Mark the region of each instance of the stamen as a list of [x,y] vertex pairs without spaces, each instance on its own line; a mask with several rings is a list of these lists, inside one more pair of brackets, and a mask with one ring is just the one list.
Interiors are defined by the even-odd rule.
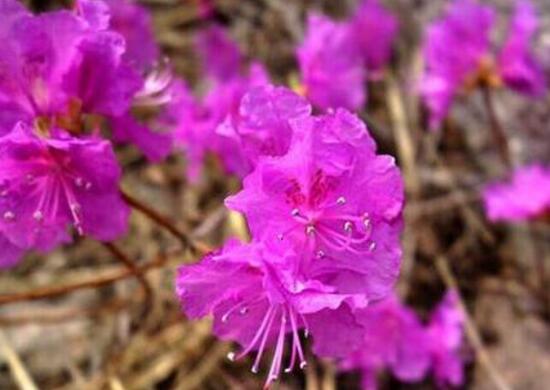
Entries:
[[15,214],[11,211],[6,211],[5,213],[4,211],[3,218],[7,221],[13,221],[15,218]]

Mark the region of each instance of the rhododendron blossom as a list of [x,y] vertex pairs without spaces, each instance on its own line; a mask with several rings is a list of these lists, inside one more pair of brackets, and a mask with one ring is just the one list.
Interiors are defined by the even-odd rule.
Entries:
[[206,65],[207,90],[202,97],[195,98],[187,87],[182,84],[178,85],[179,90],[170,109],[169,120],[175,123],[175,141],[178,146],[185,151],[188,162],[187,174],[189,179],[194,181],[198,179],[206,154],[211,153],[218,157],[227,173],[242,177],[251,171],[251,156],[246,156],[239,140],[227,134],[221,134],[217,130],[221,124],[225,122],[227,118],[237,118],[241,100],[248,91],[254,88],[268,83],[269,78],[264,68],[260,64],[254,63],[246,70],[241,71],[241,64],[237,63],[241,58],[238,48],[226,37],[222,30],[216,27],[205,32],[199,37],[198,42],[205,42],[200,51],[201,56]]
[[433,312],[429,324],[423,325],[413,310],[398,301],[397,297],[391,296],[355,313],[357,320],[364,328],[363,342],[345,358],[340,361],[340,368],[345,371],[357,370],[361,372],[362,386],[364,390],[377,390],[377,374],[385,370],[389,371],[402,382],[413,383],[422,381],[428,373],[432,372],[438,387],[445,388],[449,385],[461,386],[463,382],[463,360],[460,354],[463,341],[464,316],[458,305],[457,291],[450,290]]
[[380,4],[378,0],[363,0],[358,7],[350,21],[353,38],[356,42],[360,53],[368,70],[368,74],[369,78],[379,77],[382,69],[390,59],[392,47],[398,32],[398,25],[397,18]]
[[550,169],[538,164],[528,166],[517,169],[509,182],[495,183],[488,185],[483,192],[483,197],[486,211],[488,218],[492,221],[520,221],[539,216],[550,210]]
[[[297,365],[301,368],[306,367],[305,353],[300,334],[312,335],[314,343],[313,350],[320,356],[343,357],[349,346],[360,341],[361,329],[353,317],[351,308],[368,304],[361,294],[345,294],[337,292],[335,288],[295,273],[295,263],[300,261],[299,255],[290,247],[270,248],[261,243],[240,244],[231,240],[221,251],[211,254],[195,265],[180,267],[175,286],[185,313],[193,319],[210,314],[214,314],[214,333],[222,339],[237,341],[244,348],[237,353],[232,352],[228,356],[230,360],[240,359],[250,353],[257,352],[252,368],[252,372],[258,372],[261,359],[267,348],[274,348],[273,355],[266,383],[266,387],[284,371],[289,372]],[[290,340],[290,360],[285,367],[283,360],[286,339]]]
[[399,379],[405,382],[413,382],[421,380],[425,375],[430,365],[429,338],[421,322],[413,310],[400,303],[397,297],[391,296],[362,310],[355,315],[364,328],[364,337],[362,343],[348,356],[340,363],[340,367],[344,370],[360,369],[362,377],[363,389],[376,389],[376,374],[387,368]]
[[431,358],[431,367],[437,384],[442,388],[448,385],[457,386],[462,386],[464,379],[463,367],[464,363],[461,354],[465,321],[464,314],[458,304],[458,296],[456,291],[450,289],[432,314],[427,330],[429,341],[429,350]]
[[420,91],[430,114],[430,128],[437,129],[447,114],[455,97],[461,92],[479,86],[491,88],[504,85],[520,93],[533,97],[539,97],[546,91],[544,73],[541,66],[532,54],[529,45],[538,23],[535,11],[530,2],[523,0],[518,1],[515,15],[512,21],[508,38],[499,56],[494,56],[491,50],[490,34],[494,25],[495,13],[493,9],[474,0],[456,0],[450,5],[447,15],[441,20],[435,22],[428,27],[424,50],[426,68],[420,84]]
[[100,240],[110,241],[126,232],[129,209],[122,200],[119,193],[118,184],[121,173],[109,142],[94,138],[72,138],[59,129],[48,139],[37,137],[25,125],[20,125],[6,136],[0,138],[0,230],[12,243],[21,248],[29,249],[48,250],[60,243],[70,241],[67,227],[72,224],[79,234],[85,234]]
[[304,95],[316,106],[323,109],[344,107],[351,110],[359,109],[365,102],[366,69],[358,47],[355,41],[354,32],[348,23],[342,22],[338,23],[320,14],[313,13],[308,15],[306,35],[297,52]]
[[299,267],[310,269],[321,277],[352,291],[361,291],[368,294],[370,298],[383,297],[391,288],[397,274],[401,254],[399,240],[402,222],[403,190],[402,180],[393,158],[375,154],[375,146],[364,125],[357,117],[344,110],[339,110],[333,113],[318,117],[309,117],[293,122],[293,142],[288,153],[284,157],[260,159],[256,168],[244,181],[244,190],[226,200],[227,207],[244,213],[254,237],[269,240],[290,241],[297,250],[305,256]]

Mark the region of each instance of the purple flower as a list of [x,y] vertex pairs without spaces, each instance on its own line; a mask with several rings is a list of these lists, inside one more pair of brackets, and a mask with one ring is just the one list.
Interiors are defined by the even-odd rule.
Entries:
[[382,6],[380,4],[378,0],[363,0],[356,11],[350,22],[352,31],[360,52],[364,59],[368,72],[370,78],[374,77],[379,74],[391,57],[392,46],[398,32],[398,23],[396,17]]
[[483,192],[483,196],[486,212],[490,221],[521,221],[541,215],[550,209],[550,170],[538,164],[528,166],[517,169],[508,183],[494,183],[487,186]]
[[110,28],[123,36],[126,43],[126,49],[123,56],[125,61],[133,66],[138,70],[147,71],[151,69],[159,59],[160,51],[153,34],[151,17],[147,9],[136,2],[131,0],[104,0],[109,7],[110,15]]
[[341,362],[341,368],[345,370],[360,369],[362,374],[364,383],[364,389],[376,388],[376,373],[386,368],[390,369],[397,378],[405,382],[415,382],[421,380],[429,369],[430,361],[429,339],[420,321],[414,311],[401,304],[396,296],[391,296],[379,302],[357,312],[356,317],[364,329],[363,341],[358,348]]
[[268,76],[260,65],[254,64],[251,68],[248,75],[243,76],[239,75],[222,82],[215,82],[210,89],[202,99],[195,99],[185,87],[180,93],[180,98],[175,101],[173,110],[177,121],[175,133],[176,144],[184,150],[188,159],[188,175],[191,180],[196,180],[201,171],[205,155],[210,152],[218,157],[227,173],[243,177],[251,171],[251,163],[249,157],[245,156],[244,151],[239,141],[233,137],[229,137],[216,133],[218,128],[228,117],[233,118],[237,116],[241,100],[247,91],[255,87],[268,84]]
[[420,84],[420,92],[430,113],[430,128],[437,129],[447,114],[454,98],[461,92],[480,86],[487,87],[498,87],[504,85],[520,93],[534,97],[540,97],[545,91],[545,78],[541,66],[531,54],[529,44],[538,24],[535,12],[530,2],[519,0],[507,41],[498,57],[492,56],[490,34],[494,24],[495,14],[493,9],[474,0],[457,0],[451,4],[446,16],[428,27],[424,50],[426,68]]
[[433,312],[427,331],[430,342],[431,365],[435,379],[438,385],[444,389],[446,385],[459,386],[464,383],[463,360],[460,355],[463,340],[464,315],[458,304],[458,296],[456,291],[450,290],[445,296],[443,300]]
[[[198,318],[212,313],[214,317],[214,333],[221,338],[238,342],[244,348],[237,354],[231,353],[227,356],[232,360],[239,359],[252,352],[257,351],[252,371],[257,373],[261,359],[267,348],[274,347],[274,352],[267,379],[266,387],[284,371],[289,373],[297,362],[301,369],[306,366],[305,355],[300,338],[300,330],[312,335],[314,340],[313,350],[320,356],[343,357],[359,339],[362,330],[354,319],[350,307],[366,306],[366,301],[362,296],[339,293],[332,287],[313,280],[308,280],[295,272],[296,266],[301,260],[291,247],[271,248],[261,243],[241,244],[231,241],[220,251],[206,257],[199,264],[180,267],[176,283],[176,290],[186,314],[191,318]],[[283,358],[286,338],[290,339],[290,361],[287,367],[283,368]]]
[[288,153],[284,157],[260,159],[255,170],[244,179],[244,189],[225,201],[229,208],[242,212],[247,218],[253,237],[263,240],[276,240],[285,244],[288,240],[304,257],[299,268],[348,292],[362,292],[372,299],[383,297],[391,288],[398,272],[400,259],[399,237],[402,225],[401,214],[403,203],[403,183],[393,158],[375,154],[375,146],[364,125],[357,117],[342,109],[324,116],[303,118],[293,123],[294,138]]
[[109,142],[92,138],[73,139],[61,131],[55,130],[51,138],[41,138],[32,133],[29,128],[21,124],[0,140],[0,229],[9,241],[18,247],[28,249],[48,250],[60,243],[70,241],[67,226],[72,225],[81,234],[89,235],[99,240],[108,241],[115,239],[126,231],[129,209],[121,199],[118,187],[121,172]]
[[365,90],[366,74],[362,58],[355,41],[354,32],[349,23],[337,23],[327,17],[313,13],[308,15],[306,36],[297,52],[303,87],[308,98],[316,106],[323,109],[343,107],[352,110],[358,109],[365,103]]
[[217,129],[217,133],[234,140],[238,143],[252,166],[256,166],[258,159],[262,156],[282,156],[288,151],[291,142],[292,134],[291,121],[309,116],[311,112],[311,106],[305,99],[285,87],[278,87],[268,84],[268,85],[252,88],[242,99],[237,112],[231,113]]
[[481,5],[474,0],[458,0],[451,3],[446,17],[428,26],[426,39],[423,50],[426,63],[426,69],[420,84],[421,93],[430,113],[430,127],[435,130],[445,117],[455,96],[470,77],[474,78],[477,71],[482,63],[482,59],[487,55],[490,47],[490,31],[493,25],[494,13],[490,7]]
[[510,88],[522,94],[534,97],[540,97],[546,92],[546,80],[543,68],[531,52],[530,47],[532,38],[538,28],[539,23],[534,6],[528,1],[517,1],[516,10],[512,21],[508,38],[501,51],[498,61],[499,72],[505,84]]
[[216,81],[221,82],[228,80],[239,75],[243,59],[239,47],[227,35],[225,30],[221,26],[214,25],[200,32],[197,37],[195,46],[205,70],[206,76],[212,78]]

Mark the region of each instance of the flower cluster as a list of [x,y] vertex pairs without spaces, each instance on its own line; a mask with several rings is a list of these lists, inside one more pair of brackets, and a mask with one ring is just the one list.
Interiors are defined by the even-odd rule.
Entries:
[[365,88],[366,78],[377,78],[390,57],[392,45],[397,33],[397,19],[379,4],[377,0],[363,0],[352,17],[342,22],[336,22],[323,15],[312,13],[308,15],[306,36],[297,51],[298,60],[301,74],[301,88],[303,93],[316,106],[323,109],[342,107],[352,110],[360,109],[366,100]]
[[72,10],[62,10],[33,15],[16,0],[2,0],[0,4],[0,38],[4,43],[0,49],[0,177],[0,246],[2,250],[1,266],[13,265],[26,250],[47,250],[72,239],[67,229],[70,225],[79,233],[101,240],[112,240],[126,231],[129,209],[122,200],[118,188],[121,170],[116,160],[111,141],[103,136],[102,127],[110,128],[113,140],[133,142],[151,159],[158,159],[170,152],[171,136],[157,133],[135,120],[130,111],[138,102],[157,105],[159,96],[168,93],[168,80],[160,81],[155,70],[159,52],[151,34],[147,13],[135,4],[125,1],[78,0]]
[[188,160],[188,177],[194,181],[198,179],[206,153],[216,154],[226,172],[242,177],[251,171],[251,166],[238,141],[230,132],[230,124],[224,125],[225,120],[230,121],[238,114],[239,103],[245,92],[251,88],[266,85],[270,79],[261,64],[255,63],[248,67],[244,66],[244,61],[237,45],[228,38],[221,27],[214,25],[198,34],[196,48],[205,70],[206,92],[197,99],[185,84],[181,83],[165,121],[175,126],[174,136],[176,145],[184,151]]
[[449,9],[445,17],[428,27],[424,49],[426,68],[420,83],[420,91],[430,114],[430,128],[437,129],[447,114],[454,98],[462,91],[469,91],[476,87],[491,88],[505,86],[519,93],[532,97],[541,97],[546,91],[544,69],[531,52],[530,43],[538,27],[538,20],[533,6],[528,0],[518,0],[508,37],[498,55],[492,55],[490,35],[495,23],[495,11],[489,6],[480,4],[475,0],[456,0],[449,5]]
[[345,371],[360,370],[362,377],[362,388],[366,390],[377,388],[377,374],[386,369],[401,381],[410,383],[419,382],[431,371],[439,387],[444,388],[449,385],[461,386],[464,380],[463,361],[461,354],[464,320],[463,314],[457,303],[457,293],[450,290],[433,313],[428,324],[423,325],[413,310],[402,304],[396,296],[391,296],[359,312],[357,317],[366,330],[360,348],[341,361],[340,368]]
[[522,221],[542,215],[550,210],[550,169],[538,164],[535,164],[517,169],[509,183],[494,183],[487,186],[484,191],[483,195],[485,207],[488,217],[492,221]]
[[317,117],[312,115],[310,106],[304,99],[287,89],[268,85],[251,89],[243,98],[235,115],[229,117],[222,130],[240,146],[253,170],[244,179],[244,189],[226,200],[227,207],[244,213],[253,236],[250,243],[229,242],[223,249],[208,256],[197,264],[180,268],[176,283],[183,310],[192,318],[214,314],[214,331],[219,337],[237,342],[244,347],[238,354],[230,353],[230,359],[237,359],[257,350],[253,371],[258,371],[261,358],[267,348],[274,347],[274,353],[267,380],[268,384],[280,375],[283,368],[283,353],[287,338],[291,340],[289,371],[298,361],[301,368],[306,365],[300,331],[313,335],[313,350],[318,356],[343,357],[361,340],[364,330],[355,313],[371,301],[383,298],[390,292],[398,273],[401,255],[399,238],[402,226],[403,182],[392,157],[376,154],[375,144],[363,123],[354,115],[342,108]]

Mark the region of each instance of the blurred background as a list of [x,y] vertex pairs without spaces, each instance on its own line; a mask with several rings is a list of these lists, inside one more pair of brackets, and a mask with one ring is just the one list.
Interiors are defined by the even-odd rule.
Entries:
[[[423,27],[441,14],[445,0],[390,0],[382,2],[399,17],[400,30],[390,67],[379,80],[368,82],[368,104],[360,114],[366,120],[382,152],[395,156],[404,173],[408,199],[405,212],[404,259],[397,289],[401,297],[425,318],[450,285],[458,286],[472,321],[474,334],[467,337],[467,389],[495,389],[494,379],[488,374],[485,359],[511,389],[550,389],[550,228],[548,218],[525,224],[490,224],[485,217],[478,197],[481,186],[499,176],[503,169],[487,128],[489,121],[480,94],[458,101],[444,130],[437,134],[426,132],[426,115],[413,88],[423,66],[420,51]],[[199,254],[182,251],[179,242],[140,213],[133,213],[129,235],[117,243],[138,265],[146,265],[146,278],[154,292],[151,306],[144,315],[144,293],[142,287],[99,243],[83,238],[46,256],[31,255],[13,270],[0,272],[0,295],[21,293],[24,299],[0,305],[0,389],[33,388],[24,378],[29,375],[39,389],[255,389],[263,387],[264,377],[250,373],[250,359],[234,363],[225,359],[232,346],[212,337],[210,320],[187,321],[181,313],[173,292],[173,279],[178,265],[198,261]],[[195,33],[214,23],[224,26],[248,58],[263,62],[275,82],[287,85],[297,71],[295,49],[303,37],[307,11],[318,10],[337,19],[348,16],[357,3],[351,0],[300,1],[296,0],[214,0],[211,17],[200,17],[196,0],[143,0],[138,3],[150,9],[155,36],[177,73],[195,87],[200,83],[201,66],[194,48]],[[198,241],[215,249],[228,235],[247,235],[242,220],[226,211],[222,199],[239,188],[238,182],[221,174],[214,164],[209,165],[203,180],[191,186],[184,178],[184,156],[174,155],[163,163],[151,165],[132,148],[120,148],[117,153],[124,168],[123,188],[175,222],[179,228]],[[496,93],[495,110],[508,135],[515,160],[550,162],[550,100],[531,101],[509,93]],[[310,358],[311,366],[305,371],[283,376],[272,388],[317,390],[359,389],[358,374],[338,372],[331,363]],[[550,70],[550,1],[536,0],[542,26],[534,47]],[[388,376],[380,377],[380,389],[436,389],[430,378],[419,384],[403,384]],[[37,12],[68,5],[69,1],[26,1]],[[512,0],[486,1],[495,6],[504,21],[514,8]],[[504,22],[495,32],[495,42],[502,41],[507,30]],[[69,289],[63,287],[88,282],[87,288]]]

